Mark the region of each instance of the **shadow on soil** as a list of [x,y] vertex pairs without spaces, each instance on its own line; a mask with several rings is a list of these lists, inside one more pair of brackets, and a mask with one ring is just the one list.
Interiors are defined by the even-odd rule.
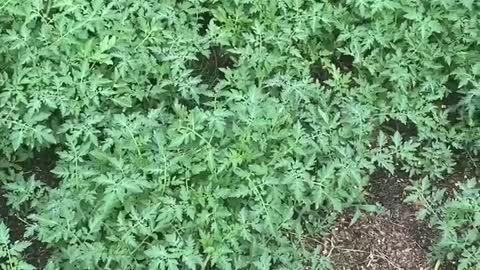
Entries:
[[220,47],[212,47],[208,56],[200,54],[196,55],[198,60],[191,62],[194,76],[201,76],[203,83],[204,83],[211,87],[215,86],[220,80],[224,79],[224,74],[220,69],[227,68],[233,68],[234,63],[230,54],[224,49]]

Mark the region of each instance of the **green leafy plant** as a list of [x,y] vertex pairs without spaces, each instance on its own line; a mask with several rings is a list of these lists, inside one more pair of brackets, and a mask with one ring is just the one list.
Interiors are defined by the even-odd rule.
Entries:
[[475,179],[470,179],[465,183],[460,185],[458,191],[454,191],[454,196],[449,198],[445,195],[446,189],[438,189],[431,193],[431,182],[426,178],[410,188],[410,194],[406,200],[423,206],[418,215],[420,219],[430,219],[433,224],[441,233],[439,241],[434,249],[434,255],[439,259],[443,261],[456,261],[458,264],[458,269],[475,269],[480,267],[478,260],[479,252],[478,248],[480,240],[480,214],[479,216],[480,191],[478,183]]
[[[437,0],[428,2],[351,0],[333,1],[294,0],[270,1],[233,0],[229,1],[203,0],[166,1],[96,0],[27,1],[7,0],[0,7],[0,125],[1,176],[11,209],[28,213],[29,232],[53,249],[49,268],[69,269],[303,269],[306,264],[321,270],[329,267],[328,259],[322,257],[303,242],[304,236],[327,232],[337,214],[350,207],[362,209],[364,189],[370,173],[383,167],[392,172],[405,171],[413,177],[425,176],[439,180],[454,169],[456,152],[478,154],[480,126],[478,120],[478,54],[475,48],[479,33],[478,4],[472,1]],[[20,164],[35,151],[53,147],[57,150],[58,160],[53,172],[59,179],[58,187],[47,189],[38,176],[25,181]],[[472,253],[477,243],[464,246]],[[442,244],[442,252],[453,247]]]
[[36,268],[25,262],[22,257],[22,253],[30,244],[29,242],[17,241],[13,243],[10,241],[9,228],[2,222],[0,222],[0,266],[2,269],[13,270],[32,270]]

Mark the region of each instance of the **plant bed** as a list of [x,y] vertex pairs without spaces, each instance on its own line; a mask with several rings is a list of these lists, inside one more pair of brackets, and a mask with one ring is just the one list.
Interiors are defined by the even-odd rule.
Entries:
[[[52,253],[50,249],[42,242],[31,236],[25,236],[26,228],[29,225],[25,214],[14,211],[7,204],[7,200],[5,196],[6,192],[2,189],[0,189],[0,222],[8,227],[8,231],[1,231],[8,236],[9,243],[13,245],[23,243],[28,243],[14,259],[7,261],[5,265],[0,264],[7,269],[10,270],[23,269],[32,269],[27,267],[35,267],[34,269],[44,269]],[[2,249],[6,247],[3,245]]]
[[[317,270],[358,267],[352,260],[360,259],[378,268],[424,266],[427,260],[443,267],[452,260],[459,270],[476,268],[480,256],[479,175],[447,178],[457,170],[457,161],[466,157],[476,165],[480,152],[480,57],[477,50],[480,31],[480,4],[474,1],[308,0],[237,0],[93,1],[8,0],[0,5],[0,174],[2,198],[0,269],[31,268],[26,262],[48,269],[130,269],[135,270],[228,269],[291,270],[309,266]],[[326,254],[312,251],[304,239],[317,239],[332,227],[339,228]],[[375,216],[366,214],[368,201],[380,204],[386,212]],[[363,251],[350,253],[341,260],[340,248]],[[404,240],[399,248],[393,247],[399,238]],[[29,255],[33,246],[41,254]],[[385,241],[382,247],[372,239]],[[390,175],[373,173],[386,170]]]

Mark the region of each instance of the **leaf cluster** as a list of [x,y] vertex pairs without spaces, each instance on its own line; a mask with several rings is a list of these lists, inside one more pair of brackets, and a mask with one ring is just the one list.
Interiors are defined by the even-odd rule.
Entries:
[[[12,210],[29,209],[30,232],[55,250],[48,269],[300,269],[307,265],[317,265],[317,269],[328,267],[328,260],[311,251],[304,240],[305,236],[325,232],[337,213],[364,203],[363,193],[370,173],[380,168],[439,179],[454,169],[456,152],[478,154],[480,139],[478,78],[480,74],[477,46],[480,30],[479,5],[473,1],[436,0],[427,2],[412,1],[370,0],[317,1],[309,0],[242,0],[220,1],[213,0],[153,1],[6,0],[0,7],[0,136],[1,165]],[[38,176],[27,180],[19,176],[19,162],[32,157],[32,152],[51,147],[57,148],[58,162],[53,172],[61,180],[57,188],[45,188]],[[458,254],[460,249],[439,243],[443,248]]]

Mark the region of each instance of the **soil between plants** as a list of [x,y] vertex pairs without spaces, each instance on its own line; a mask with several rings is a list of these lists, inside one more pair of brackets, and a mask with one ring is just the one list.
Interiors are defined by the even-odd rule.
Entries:
[[415,207],[404,204],[403,200],[405,196],[404,189],[409,182],[404,178],[392,176],[385,173],[377,173],[371,177],[370,187],[368,193],[371,202],[378,202],[386,209],[382,214],[374,215],[365,215],[358,221],[350,226],[352,215],[348,214],[341,216],[332,234],[324,240],[323,255],[329,256],[333,265],[333,269],[344,270],[361,270],[365,269],[384,270],[422,270],[433,269],[427,258],[430,246],[436,241],[437,235],[436,231],[424,223],[417,221],[415,215],[416,211]]
[[[13,244],[17,241],[28,241],[32,243],[23,253],[25,260],[30,264],[36,267],[36,269],[44,269],[52,252],[45,244],[33,238],[28,238],[24,237],[26,225],[25,217],[13,212],[9,209],[5,195],[6,192],[0,187],[0,221],[3,221],[10,231],[10,240]],[[41,181],[50,187],[56,187],[58,184],[58,179],[50,172],[55,166],[57,158],[54,147],[42,151],[34,153],[33,158],[26,161],[21,164],[25,177],[30,177],[31,175],[35,175],[35,179]],[[29,213],[21,213],[21,215],[26,215]]]

